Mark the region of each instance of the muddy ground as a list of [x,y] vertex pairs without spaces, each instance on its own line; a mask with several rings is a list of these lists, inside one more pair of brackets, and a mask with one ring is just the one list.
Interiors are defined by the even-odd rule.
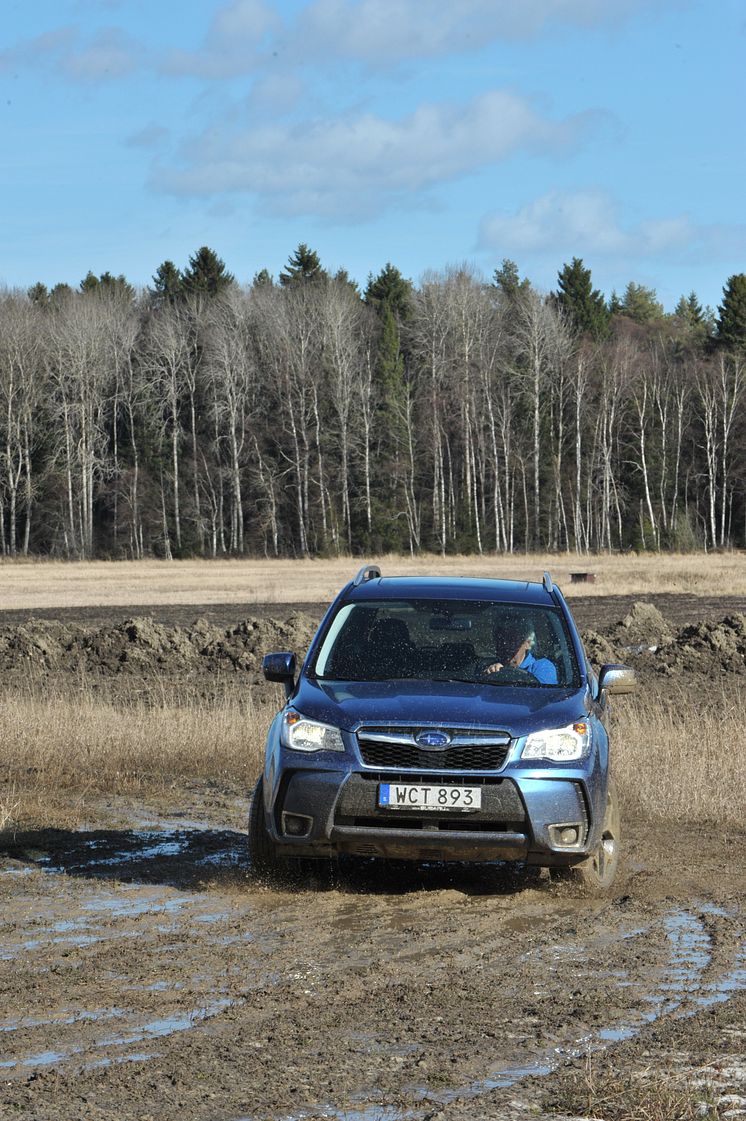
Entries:
[[[266,886],[253,878],[246,853],[247,792],[212,784],[175,789],[159,801],[111,799],[91,806],[85,829],[5,834],[0,845],[0,1118],[225,1121],[333,1118],[353,1121],[579,1116],[634,1117],[635,1101],[662,1086],[692,1084],[711,1116],[746,1116],[746,831],[627,821],[622,870],[608,899],[584,899],[573,886],[498,865],[378,869],[373,863],[353,865],[296,886]],[[127,620],[127,612],[105,618],[8,620],[0,629],[0,669],[7,684],[20,669],[63,683],[83,668],[104,680],[141,681],[149,672],[206,678],[223,671],[256,680],[262,643],[298,648],[322,610],[272,607],[247,619],[215,615],[195,624],[195,614]],[[591,646],[637,662],[643,675],[662,684],[744,674],[746,638],[743,604],[721,600],[684,610],[595,601],[573,607]],[[609,1088],[602,1112],[589,1106],[591,1088]],[[652,1117],[684,1118],[684,1105]]]

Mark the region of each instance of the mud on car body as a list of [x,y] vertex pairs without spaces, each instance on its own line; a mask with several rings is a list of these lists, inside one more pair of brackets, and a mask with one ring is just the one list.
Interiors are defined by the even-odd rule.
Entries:
[[[254,791],[248,837],[255,869],[270,874],[301,860],[342,854],[421,861],[514,861],[548,867],[602,892],[612,884],[619,859],[619,811],[610,769],[607,723],[609,694],[633,691],[634,675],[626,666],[604,665],[597,675],[587,661],[576,626],[562,594],[547,573],[541,583],[459,578],[383,577],[376,566],[364,566],[329,607],[299,671],[293,652],[267,654],[263,666],[266,679],[284,683],[287,702],[269,727],[263,773]],[[516,635],[525,636],[514,658],[495,650],[516,648]]]

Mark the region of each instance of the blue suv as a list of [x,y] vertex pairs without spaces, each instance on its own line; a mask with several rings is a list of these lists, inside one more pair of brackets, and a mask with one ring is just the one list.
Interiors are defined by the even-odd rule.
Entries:
[[589,664],[567,604],[547,573],[541,583],[463,578],[383,577],[377,567],[367,564],[343,589],[327,611],[298,674],[293,652],[266,654],[263,667],[267,680],[284,683],[287,701],[270,726],[263,773],[255,788],[249,822],[249,841],[253,866],[259,874],[275,874],[306,858],[332,857],[339,854],[421,861],[510,861],[549,868],[598,892],[610,888],[618,866],[620,831],[617,797],[611,778],[607,729],[608,696],[634,691],[634,672],[621,665],[604,665],[597,674]]

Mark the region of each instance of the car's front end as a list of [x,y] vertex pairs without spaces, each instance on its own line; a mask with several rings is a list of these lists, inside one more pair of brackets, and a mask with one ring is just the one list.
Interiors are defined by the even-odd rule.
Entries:
[[[328,612],[297,679],[287,654],[268,658],[268,677],[287,682],[288,701],[270,726],[261,788],[263,827],[278,857],[325,857],[342,853],[409,860],[514,861],[566,868],[587,861],[594,853],[616,857],[609,824],[610,783],[604,688],[587,669],[577,633],[561,596],[547,585],[443,584],[375,579],[374,586],[348,586]],[[541,680],[521,667],[482,668],[490,658],[496,630],[515,627],[516,619],[528,620],[535,643],[549,653]],[[540,666],[536,656],[521,665]]]
[[274,721],[268,737],[264,783],[268,830],[283,855],[324,856],[339,852],[419,860],[516,860],[565,863],[597,842],[592,826],[599,819],[606,792],[607,737],[602,723],[584,710],[584,694],[579,690],[541,705],[532,688],[515,686],[495,697],[495,687],[456,683],[424,688],[422,683],[398,682],[374,689],[351,683],[305,685]]

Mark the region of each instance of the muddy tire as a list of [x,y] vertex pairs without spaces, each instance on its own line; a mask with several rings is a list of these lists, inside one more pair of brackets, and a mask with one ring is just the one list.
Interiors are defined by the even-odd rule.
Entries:
[[261,776],[255,785],[250,808],[248,830],[248,845],[251,864],[254,875],[260,878],[277,878],[280,872],[280,863],[277,856],[275,846],[267,830],[263,793],[263,780]]
[[295,887],[313,879],[329,879],[331,874],[329,861],[298,857],[286,857],[279,855],[267,829],[263,795],[263,779],[259,778],[253,792],[249,816],[248,839],[249,855],[253,873],[255,877],[282,887]]
[[582,887],[585,893],[591,895],[604,893],[609,890],[615,879],[619,861],[620,829],[620,816],[616,788],[610,779],[607,790],[607,801],[601,838],[595,850],[583,861],[570,867],[551,869],[552,878],[569,880]]

